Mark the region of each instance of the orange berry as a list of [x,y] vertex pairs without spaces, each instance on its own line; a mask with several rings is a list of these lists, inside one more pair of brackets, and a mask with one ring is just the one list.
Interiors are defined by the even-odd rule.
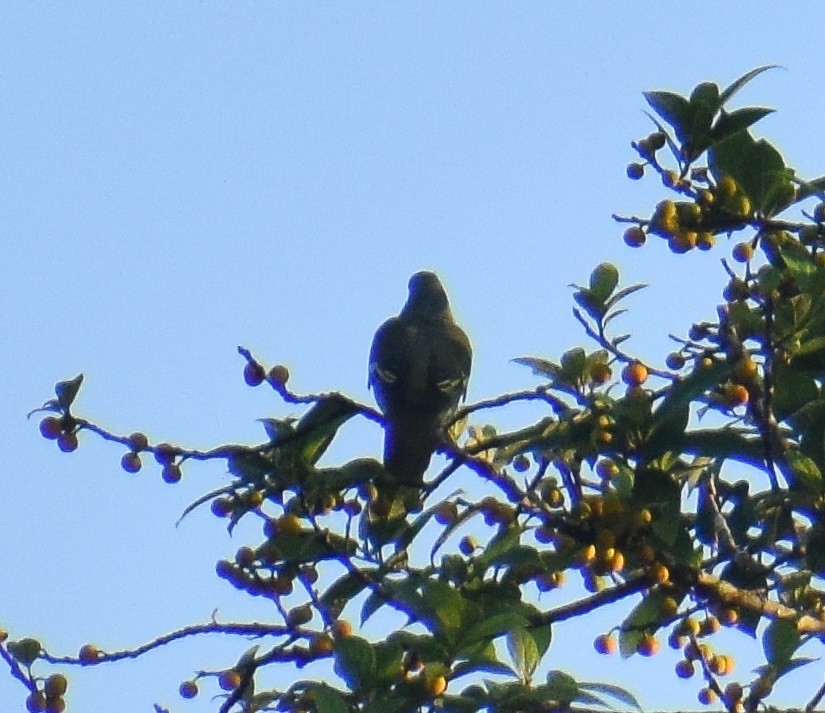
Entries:
[[749,394],[747,389],[744,385],[731,383],[726,385],[724,388],[724,397],[728,406],[733,407],[747,405],[749,398]]
[[353,632],[352,624],[345,620],[339,619],[334,622],[332,628],[333,634],[335,638],[347,638],[351,636]]
[[458,514],[457,505],[451,501],[445,501],[438,504],[435,508],[433,512],[434,517],[437,523],[443,526],[449,525],[456,521]]
[[311,637],[309,645],[310,652],[313,656],[318,657],[329,655],[333,652],[334,648],[333,640],[327,634],[316,634]]
[[717,697],[715,693],[711,688],[705,687],[698,692],[697,697],[700,703],[704,705],[710,705],[714,703]]
[[85,664],[92,663],[98,660],[102,652],[97,647],[92,644],[84,644],[80,649],[78,653],[78,658],[80,662]]
[[648,379],[648,371],[646,367],[639,362],[633,362],[626,365],[622,371],[622,380],[629,386],[640,386]]
[[277,519],[277,529],[278,533],[287,534],[297,534],[301,529],[301,522],[299,517],[293,513],[286,513]]
[[606,633],[598,636],[596,638],[593,645],[597,653],[605,655],[610,655],[615,653],[617,649],[617,644],[615,638]]
[[652,634],[644,634],[637,643],[636,651],[640,654],[647,657],[655,655],[660,650],[660,645],[657,639]]
[[651,576],[656,583],[663,584],[667,583],[670,579],[670,574],[667,566],[661,563],[656,563],[650,568]]
[[754,247],[748,242],[742,242],[734,246],[732,253],[733,259],[741,263],[749,262],[754,256]]
[[684,679],[691,678],[695,672],[695,668],[693,662],[686,659],[682,659],[676,664],[675,671],[678,677]]
[[221,689],[225,691],[232,691],[238,688],[241,684],[241,677],[239,672],[233,669],[229,669],[220,673],[218,677],[218,683]]
[[646,235],[643,229],[638,226],[631,226],[625,230],[623,237],[624,243],[630,247],[641,247],[646,241]]
[[444,676],[435,676],[429,684],[428,688],[431,695],[435,696],[439,696],[443,694],[447,687],[447,682]]

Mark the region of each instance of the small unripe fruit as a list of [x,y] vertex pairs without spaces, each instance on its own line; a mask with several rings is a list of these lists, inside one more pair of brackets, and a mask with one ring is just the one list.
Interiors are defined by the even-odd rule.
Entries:
[[458,516],[458,512],[456,504],[451,501],[444,501],[434,508],[434,518],[439,525],[447,526],[455,522]]
[[684,679],[690,678],[695,674],[695,668],[693,662],[686,659],[682,659],[676,664],[675,671],[678,677]]
[[478,543],[475,537],[468,535],[461,538],[458,546],[461,553],[466,556],[471,556],[478,546]]
[[637,644],[637,652],[643,656],[650,657],[658,653],[660,646],[658,641],[652,634],[644,634],[639,640]]
[[623,237],[624,242],[631,247],[641,247],[646,241],[646,235],[643,229],[638,226],[631,226],[625,230]]
[[609,655],[616,653],[617,648],[617,644],[615,639],[609,634],[600,634],[594,641],[594,648],[598,654]]
[[751,260],[754,255],[754,249],[751,243],[747,242],[742,242],[734,246],[732,253],[733,259],[741,263],[745,263]]
[[646,367],[639,362],[633,362],[626,365],[622,371],[622,380],[629,386],[640,386],[648,379],[648,371]]
[[289,535],[296,534],[301,531],[301,521],[299,517],[293,513],[286,513],[277,519],[277,529],[278,533],[287,534]]
[[61,418],[52,416],[48,416],[41,421],[39,426],[41,434],[46,438],[51,440],[55,440],[61,435],[63,423]]
[[47,698],[46,705],[44,709],[44,713],[63,713],[66,707],[65,700],[61,697],[56,697],[54,698]]
[[672,597],[668,596],[663,598],[660,603],[660,613],[664,618],[669,619],[677,614],[678,610],[678,602]]
[[752,212],[752,206],[750,201],[745,195],[741,195],[732,200],[731,209],[736,216],[743,218],[748,218]]
[[227,497],[220,497],[213,500],[210,506],[210,508],[213,514],[221,518],[229,516],[232,512],[234,507],[234,499]]
[[121,458],[121,468],[128,473],[134,474],[138,472],[142,465],[141,460],[138,454],[134,452],[128,452]]
[[43,713],[46,709],[47,701],[45,695],[40,691],[33,691],[25,700],[26,710],[30,713]]
[[133,432],[127,439],[127,443],[130,450],[137,453],[148,448],[148,439],[146,435],[140,432]]
[[80,662],[85,664],[92,663],[98,660],[101,655],[101,651],[97,647],[92,644],[84,644],[80,649],[78,653],[78,658]]
[[642,178],[644,174],[644,164],[636,162],[637,163],[631,163],[627,166],[626,171],[628,177],[632,180],[638,180]]
[[730,703],[734,703],[741,700],[743,696],[743,690],[741,684],[734,682],[729,682],[724,690],[725,699]]
[[728,608],[723,610],[719,613],[719,618],[721,623],[726,626],[735,626],[739,620],[739,616],[737,610],[732,608]]
[[328,655],[332,653],[334,649],[334,644],[332,639],[326,634],[315,634],[310,639],[309,648],[312,655],[318,657]]
[[713,233],[708,231],[698,231],[696,238],[696,246],[701,250],[706,251],[712,249],[715,244],[715,237]]
[[723,201],[732,198],[737,193],[738,187],[735,180],[729,176],[723,176],[719,181],[716,187],[716,195]]
[[241,683],[241,677],[238,671],[231,669],[220,673],[218,677],[218,683],[221,689],[225,691],[233,691],[239,687]]
[[278,387],[282,387],[285,386],[289,379],[290,374],[288,368],[285,366],[280,364],[272,367],[269,372],[268,379],[272,384]]
[[180,466],[174,463],[169,463],[163,466],[161,475],[165,483],[174,484],[181,480],[182,474]]
[[43,690],[47,698],[56,698],[62,696],[66,693],[68,681],[64,675],[59,673],[51,675],[45,680]]
[[301,626],[311,621],[313,614],[312,607],[308,604],[304,604],[291,609],[288,613],[286,619],[287,625],[291,628]]
[[179,688],[179,692],[182,698],[187,699],[191,699],[197,696],[198,692],[198,687],[196,681],[192,680],[188,680],[181,683]]
[[258,363],[254,361],[248,361],[244,368],[243,374],[245,382],[248,386],[253,387],[260,385],[264,380],[266,376],[266,373],[263,367]]
[[242,546],[237,551],[235,555],[235,561],[243,567],[250,567],[254,562],[256,558],[255,551],[250,547],[246,546]]
[[650,148],[654,151],[661,149],[665,144],[666,140],[666,136],[662,131],[657,131],[649,135],[646,140]]
[[512,462],[514,470],[519,473],[526,472],[530,467],[530,461],[527,456],[522,454],[516,457]]
[[175,447],[167,443],[161,443],[154,447],[154,456],[157,463],[162,466],[173,462],[176,456],[176,451]]
[[74,432],[62,432],[57,438],[57,443],[60,450],[67,453],[75,451],[79,444],[77,434]]
[[684,366],[686,362],[685,357],[681,354],[677,352],[671,352],[666,358],[666,366],[670,369],[676,371],[681,370]]
[[670,579],[670,574],[667,566],[661,563],[655,563],[650,570],[651,577],[656,583],[663,584],[667,583]]

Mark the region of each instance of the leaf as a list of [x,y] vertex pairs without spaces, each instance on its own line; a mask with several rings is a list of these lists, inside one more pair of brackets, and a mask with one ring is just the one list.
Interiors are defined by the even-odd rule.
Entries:
[[336,618],[340,615],[347,603],[361,593],[367,586],[365,582],[374,575],[376,570],[362,570],[357,573],[347,573],[331,584],[320,598],[325,610],[329,612],[331,617]]
[[746,84],[760,74],[768,70],[779,67],[776,65],[764,65],[751,70],[740,77],[736,80],[722,92],[719,98],[720,106],[723,106],[729,100]]
[[797,201],[801,201],[813,195],[822,195],[825,190],[825,176],[824,176],[807,181],[803,181],[797,188]]
[[598,321],[603,315],[605,311],[605,307],[603,301],[599,300],[588,288],[580,288],[573,295],[574,299],[585,311],[593,320]]
[[762,638],[763,649],[768,663],[781,670],[788,664],[793,654],[800,645],[801,641],[799,632],[795,623],[787,620],[776,619],[770,622],[765,631]]
[[568,674],[557,670],[548,672],[545,688],[551,699],[561,704],[565,704],[573,701],[578,693],[578,684],[576,680]]
[[581,690],[593,691],[613,698],[627,706],[633,707],[641,713],[643,710],[635,696],[624,688],[610,684],[595,682],[579,682],[578,685]]
[[560,372],[560,366],[548,360],[535,357],[521,357],[511,360],[514,362],[526,366],[532,370],[535,375],[553,378]]
[[686,125],[690,111],[690,105],[686,97],[667,91],[648,91],[643,94],[647,102],[656,113],[673,128],[675,132],[680,138],[685,135]]
[[539,656],[538,647],[534,638],[522,627],[517,627],[507,632],[506,642],[508,651],[516,669],[523,680],[527,681],[532,676],[539,662]]
[[662,618],[662,601],[665,595],[654,590],[645,596],[641,602],[634,607],[622,623],[619,632],[619,646],[622,657],[627,658],[636,653],[638,642],[646,632],[653,632],[660,626]]
[[617,268],[613,265],[609,263],[602,263],[595,268],[591,274],[589,283],[590,287],[590,292],[597,301],[603,304],[612,293],[618,284],[619,278],[619,273]]
[[376,674],[376,661],[375,654],[371,645],[367,640],[357,636],[351,636],[344,638],[340,638],[335,642],[334,655],[334,671],[352,690],[357,691],[369,690]]
[[69,380],[58,382],[55,386],[55,392],[59,406],[65,411],[68,411],[76,397],[84,378],[83,373]]
[[746,129],[775,110],[763,107],[746,107],[730,113],[722,112],[719,118],[714,124],[711,131],[711,144],[714,145],[719,143],[739,132]]
[[645,284],[635,284],[622,289],[618,291],[606,301],[605,306],[608,309],[626,297],[648,286]]
[[321,683],[311,683],[308,688],[312,695],[312,699],[316,713],[349,713],[350,707],[340,693],[327,684]]
[[304,463],[314,465],[324,453],[332,441],[339,427],[347,420],[357,413],[358,407],[353,401],[338,394],[331,394],[314,404],[312,408],[302,417],[296,426],[294,437],[301,442],[300,454]]
[[466,634],[461,637],[461,643],[465,646],[481,641],[490,641],[507,632],[513,629],[526,627],[528,623],[527,619],[521,614],[512,612],[506,612],[495,614],[473,625]]
[[789,448],[785,454],[785,459],[778,464],[784,476],[792,488],[800,487],[805,491],[818,494],[822,492],[823,488],[822,473],[814,460],[795,448]]

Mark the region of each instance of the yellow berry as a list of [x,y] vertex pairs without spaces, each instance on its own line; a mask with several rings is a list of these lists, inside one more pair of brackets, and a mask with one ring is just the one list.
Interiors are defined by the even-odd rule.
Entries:
[[606,633],[607,634],[602,634],[596,637],[594,641],[594,649],[600,654],[607,655],[614,654],[617,649],[617,644],[615,639],[611,635]]

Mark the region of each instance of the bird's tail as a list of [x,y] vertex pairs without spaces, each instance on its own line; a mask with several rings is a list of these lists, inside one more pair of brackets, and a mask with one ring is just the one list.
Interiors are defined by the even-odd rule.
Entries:
[[413,415],[387,425],[384,448],[384,465],[389,474],[400,484],[416,487],[424,484],[423,476],[429,465],[433,453],[438,443],[437,422],[430,416]]

